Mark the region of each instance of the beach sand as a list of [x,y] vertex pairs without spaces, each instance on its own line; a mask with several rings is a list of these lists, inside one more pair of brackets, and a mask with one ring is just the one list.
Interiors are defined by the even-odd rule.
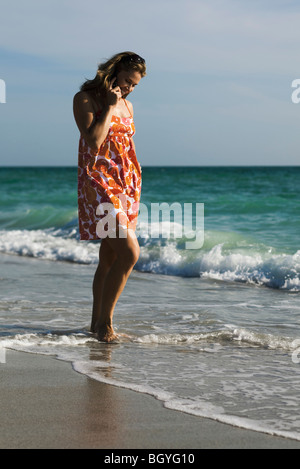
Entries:
[[7,449],[194,449],[206,449],[231,448],[242,449],[261,448],[300,449],[300,442],[237,428],[211,420],[197,417],[164,408],[161,402],[152,397],[98,382],[74,371],[70,363],[60,361],[52,357],[7,350],[1,352],[0,362],[1,378],[0,384],[1,400],[0,404],[1,422],[0,449]]

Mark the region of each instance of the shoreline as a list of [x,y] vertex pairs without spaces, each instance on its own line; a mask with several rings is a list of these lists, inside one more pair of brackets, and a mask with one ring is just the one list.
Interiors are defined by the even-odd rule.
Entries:
[[151,396],[99,382],[74,371],[70,363],[59,360],[54,357],[2,349],[0,357],[1,383],[1,398],[0,405],[2,422],[0,440],[0,449],[193,449],[300,449],[300,442],[286,438],[273,436],[250,430],[245,430],[205,418],[189,415],[182,412],[164,408],[162,403]]

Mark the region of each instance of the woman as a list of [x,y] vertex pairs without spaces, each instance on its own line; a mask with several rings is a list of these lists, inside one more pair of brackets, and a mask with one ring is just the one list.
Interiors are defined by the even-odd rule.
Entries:
[[112,325],[113,313],[116,303],[139,256],[139,247],[135,232],[137,220],[141,187],[141,168],[136,158],[135,147],[132,138],[135,133],[132,104],[125,99],[146,74],[145,60],[133,52],[125,52],[114,55],[109,61],[99,65],[95,79],[86,81],[74,98],[73,108],[75,120],[80,132],[78,180],[78,206],[80,239],[87,240],[102,239],[99,254],[99,262],[93,282],[93,309],[91,327],[91,332],[96,333],[99,340],[111,342],[117,338]]

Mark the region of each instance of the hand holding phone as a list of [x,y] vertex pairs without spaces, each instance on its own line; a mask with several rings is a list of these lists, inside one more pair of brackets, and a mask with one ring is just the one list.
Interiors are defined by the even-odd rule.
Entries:
[[120,100],[122,96],[121,89],[120,89],[117,81],[117,77],[113,77],[111,81],[110,82],[110,88],[107,94],[107,100],[108,104],[113,106],[117,105],[118,101]]
[[117,81],[117,77],[114,77],[112,80],[112,87],[113,89],[119,86]]

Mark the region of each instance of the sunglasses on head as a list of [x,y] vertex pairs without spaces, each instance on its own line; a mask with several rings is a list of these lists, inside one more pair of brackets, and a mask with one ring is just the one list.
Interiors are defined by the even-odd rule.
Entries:
[[125,63],[145,64],[145,60],[140,56],[136,54],[132,55],[130,55],[123,57],[122,62]]

